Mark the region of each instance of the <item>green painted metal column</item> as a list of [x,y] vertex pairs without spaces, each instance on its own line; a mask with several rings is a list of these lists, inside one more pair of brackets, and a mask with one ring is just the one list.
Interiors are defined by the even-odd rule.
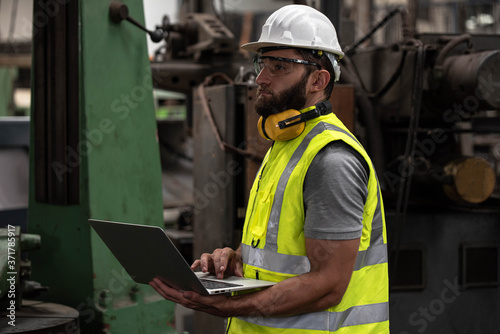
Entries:
[[[163,226],[161,180],[161,172],[152,89],[152,81],[146,43],[146,34],[126,21],[116,24],[109,19],[109,2],[100,0],[78,1],[78,81],[78,95],[66,94],[67,106],[61,114],[70,124],[61,139],[64,154],[58,154],[58,139],[50,139],[50,133],[59,131],[57,120],[51,123],[50,109],[47,117],[40,117],[44,104],[37,103],[37,92],[46,89],[39,83],[42,70],[37,73],[35,59],[34,66],[32,141],[30,177],[29,232],[39,234],[42,242],[41,249],[31,255],[33,279],[51,288],[40,299],[64,304],[76,308],[80,313],[80,323],[83,333],[153,333],[173,333],[174,304],[164,300],[149,285],[136,285],[87,223],[90,218]],[[34,19],[50,12],[54,15],[47,15],[47,26],[63,12],[63,6],[54,1],[51,8],[35,8]],[[144,22],[143,5],[141,0],[122,1],[128,6],[130,15],[140,22]],[[34,22],[34,35],[42,39],[46,26]],[[58,76],[56,68],[55,86],[62,76],[67,87],[71,87],[71,71],[66,75]],[[44,53],[43,40],[34,49],[34,58]],[[78,99],[78,111],[72,110],[71,103]],[[39,122],[47,122],[49,128],[41,126]],[[68,70],[73,60],[68,58]],[[58,193],[62,182],[66,186]],[[71,26],[71,20],[66,20],[66,25]],[[51,158],[51,149],[57,158]],[[46,133],[48,140],[44,139],[42,133]],[[78,133],[75,138],[75,123]],[[59,98],[57,88],[54,95]],[[56,189],[54,196],[51,189]]]
[[14,112],[13,103],[13,85],[14,81],[17,77],[18,73],[18,69],[14,67],[0,67],[0,116],[13,116]]

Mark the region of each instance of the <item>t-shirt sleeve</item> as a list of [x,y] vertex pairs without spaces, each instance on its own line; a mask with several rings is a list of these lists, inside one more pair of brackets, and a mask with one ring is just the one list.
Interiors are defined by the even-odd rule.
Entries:
[[357,151],[342,141],[338,140],[330,143],[319,152],[313,160],[306,174],[303,191],[304,196],[305,216],[304,232],[306,237],[314,239],[345,240],[355,239],[361,237],[364,207],[367,197],[368,172],[369,170],[365,160]]

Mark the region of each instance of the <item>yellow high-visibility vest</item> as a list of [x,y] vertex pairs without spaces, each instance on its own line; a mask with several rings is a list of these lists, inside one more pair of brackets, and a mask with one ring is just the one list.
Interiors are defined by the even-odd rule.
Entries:
[[356,150],[366,161],[369,168],[368,195],[364,206],[362,234],[355,266],[349,285],[340,303],[324,311],[285,317],[232,317],[228,323],[229,333],[389,333],[389,314],[387,238],[383,205],[379,183],[371,161],[363,147],[335,115],[331,113],[307,122],[304,132],[297,138],[284,142],[274,142],[272,148],[268,151],[252,187],[248,205],[242,239],[243,276],[278,282],[310,271],[310,263],[306,255],[304,229],[303,183],[307,170],[317,153],[327,144],[336,140],[342,140]]

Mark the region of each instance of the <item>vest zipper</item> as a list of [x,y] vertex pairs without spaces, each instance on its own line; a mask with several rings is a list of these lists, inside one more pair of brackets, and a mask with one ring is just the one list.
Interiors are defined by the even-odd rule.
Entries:
[[[266,160],[266,164],[262,166],[261,170],[258,177],[257,185],[254,198],[253,200],[252,207],[251,215],[249,218],[247,226],[247,231],[246,231],[248,234],[248,229],[251,223],[253,216],[254,212],[255,202],[257,198],[258,191],[260,187],[261,180],[266,166],[267,164],[267,160],[269,160],[269,158]],[[269,154],[269,156],[271,155],[272,151],[272,150],[274,146],[274,141],[270,149],[271,151]]]
[[[249,233],[248,232],[249,227],[250,227],[254,212],[255,204],[257,197],[258,191],[260,187],[260,184],[265,167],[265,164],[262,168],[261,172],[258,177],[259,178],[258,181],[256,189],[254,198],[253,199],[251,215],[249,218],[247,226],[247,231],[245,232]],[[253,245],[253,237],[252,239],[252,247]]]

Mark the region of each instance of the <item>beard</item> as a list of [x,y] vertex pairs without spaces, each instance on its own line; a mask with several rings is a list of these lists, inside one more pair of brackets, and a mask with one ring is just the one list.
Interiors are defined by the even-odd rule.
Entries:
[[281,92],[277,93],[266,90],[265,86],[260,86],[258,91],[265,91],[272,95],[267,97],[266,96],[258,95],[257,99],[254,106],[257,114],[263,117],[269,117],[270,115],[277,114],[286,110],[291,109],[301,110],[306,102],[306,94],[305,89],[309,75],[306,71],[297,83]]

